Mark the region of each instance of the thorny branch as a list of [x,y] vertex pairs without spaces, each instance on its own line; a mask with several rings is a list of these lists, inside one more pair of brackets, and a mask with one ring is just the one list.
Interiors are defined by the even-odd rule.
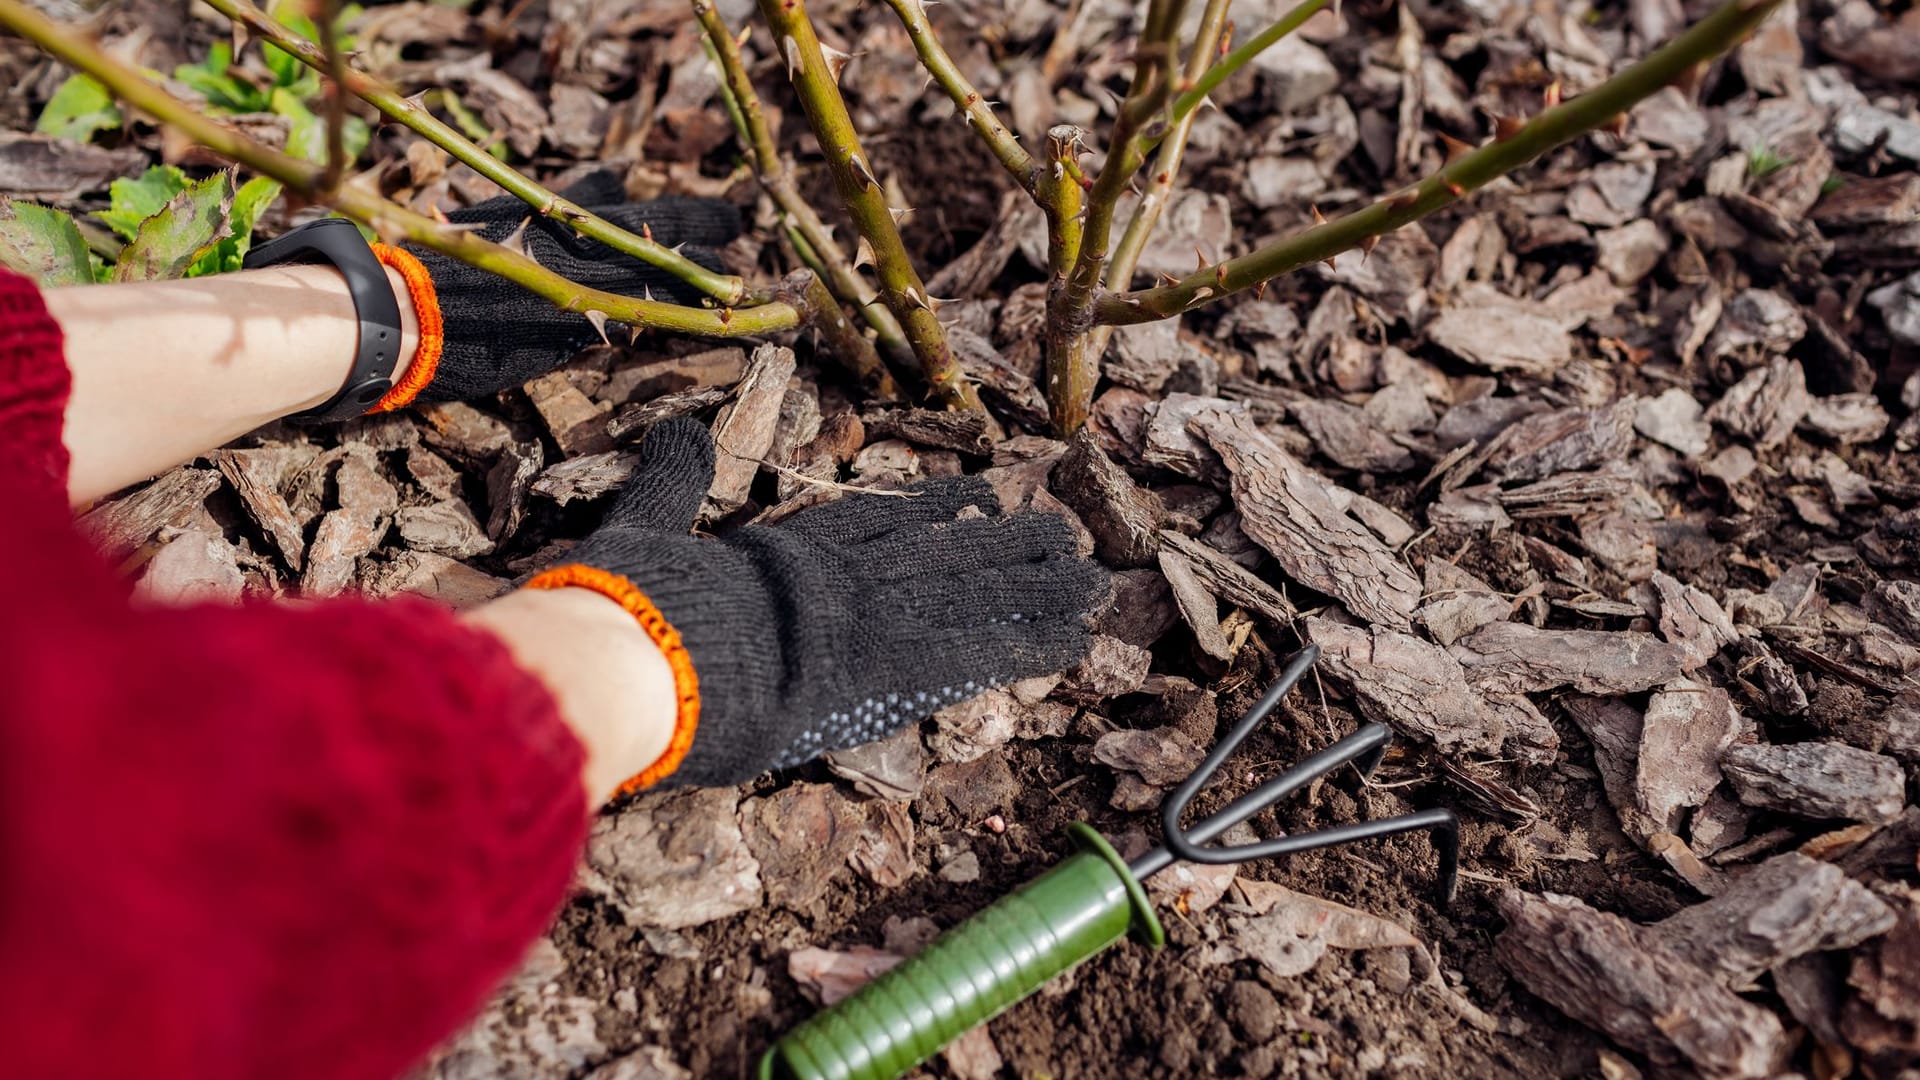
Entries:
[[887,0],[905,26],[923,66],[965,116],[969,125],[981,138],[1022,189],[1032,193],[1036,192],[1036,167],[1030,154],[1019,145],[1017,138],[998,118],[989,104],[959,69],[935,36],[922,0]]
[[1438,210],[1578,136],[1623,118],[1636,103],[1670,84],[1681,82],[1756,29],[1781,0],[1731,0],[1639,63],[1619,73],[1591,91],[1547,109],[1523,124],[1502,123],[1493,141],[1448,163],[1433,175],[1396,195],[1243,256],[1195,272],[1174,284],[1148,290],[1102,295],[1094,305],[1094,319],[1102,324],[1126,325],[1166,318],[1356,247],[1367,248],[1380,236]]
[[[764,107],[748,75],[739,45],[710,0],[694,0],[692,8],[702,27],[704,44],[722,79],[722,93],[742,143],[752,156],[759,181],[786,219],[798,252],[825,278],[833,294],[856,308],[874,332],[881,351],[903,363],[913,355],[899,323],[851,262],[811,205],[800,195],[788,164],[779,152],[766,118]],[[849,364],[863,370],[868,366],[862,361]],[[892,388],[885,396],[897,396]]]
[[1183,84],[1173,102],[1163,130],[1149,133],[1145,141],[1148,149],[1158,144],[1177,128],[1189,126],[1198,109],[1221,82],[1243,68],[1261,53],[1296,30],[1326,6],[1330,0],[1304,0],[1273,24],[1196,75],[1190,71],[1187,84]]
[[0,0],[0,24],[72,67],[93,77],[124,103],[175,128],[209,150],[278,181],[304,198],[323,203],[391,238],[415,243],[506,278],[567,310],[639,327],[714,337],[750,336],[795,328],[809,315],[801,299],[780,299],[753,308],[705,310],[628,297],[582,286],[559,276],[520,252],[487,241],[471,231],[446,225],[350,184],[330,193],[323,188],[324,168],[280,153],[200,113],[75,32],[59,26],[18,0]]
[[906,251],[879,182],[871,168],[838,87],[838,65],[828,62],[802,0],[760,0],[760,8],[775,37],[777,46],[845,206],[874,261],[884,301],[902,325],[932,393],[950,406],[981,410],[977,391],[964,375],[953,356],[924,285]]
[[339,0],[314,0],[312,13],[324,58],[324,70],[328,77],[326,90],[327,108],[326,150],[327,160],[322,187],[330,192],[338,186],[347,167],[345,147],[346,106],[344,80],[345,62],[339,47],[336,23],[339,17]]
[[[391,86],[342,62],[336,83],[399,123],[404,125],[523,201],[539,214],[565,222],[581,234],[674,275],[725,305],[753,301],[742,278],[711,271],[670,248],[621,228],[553,192],[498,159],[437,118],[428,109]],[[329,72],[329,59],[323,50],[247,0],[207,0],[209,6],[315,69]]]

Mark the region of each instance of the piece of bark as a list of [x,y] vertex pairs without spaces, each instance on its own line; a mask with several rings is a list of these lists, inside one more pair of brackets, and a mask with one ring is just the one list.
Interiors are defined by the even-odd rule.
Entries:
[[1894,910],[1835,865],[1788,851],[1733,877],[1719,895],[1685,909],[1646,929],[1648,934],[1738,992],[1751,990],[1761,973],[1812,952],[1851,948],[1894,927]]
[[373,551],[387,532],[386,518],[369,518],[360,509],[330,511],[322,517],[309,550],[300,585],[301,595],[312,598],[323,598],[338,595],[353,581],[357,560]]
[[516,534],[524,517],[533,485],[544,467],[544,449],[540,443],[532,441],[507,447],[487,472],[487,485],[489,512],[486,535],[496,545]]
[[135,146],[125,146],[111,150],[70,139],[3,131],[0,135],[0,193],[39,202],[66,203],[93,192],[106,190],[113,180],[133,174],[148,162],[147,152]]
[[1248,416],[1214,410],[1196,414],[1190,422],[1220,456],[1232,475],[1232,490],[1245,533],[1265,548],[1288,575],[1312,588],[1339,599],[1360,618],[1398,630],[1411,629],[1411,614],[1420,601],[1419,582],[1400,560],[1377,539],[1344,512],[1339,487],[1304,466],[1253,425]]
[[419,487],[434,501],[457,497],[461,487],[460,473],[442,457],[430,449],[417,444],[408,448],[404,458],[408,473]]
[[1011,741],[1015,737],[1028,706],[1015,699],[1008,689],[996,687],[933,713],[935,729],[928,737],[927,746],[941,761],[961,763],[974,761]]
[[1511,371],[1534,376],[1548,376],[1572,359],[1572,340],[1563,321],[1518,305],[1502,304],[1479,307],[1451,307],[1441,312],[1425,329],[1428,340],[1466,361],[1494,371]]
[[427,424],[424,435],[428,443],[466,461],[481,462],[488,460],[514,441],[513,433],[505,422],[464,402],[441,402],[419,406],[418,413]]
[[855,843],[848,860],[859,874],[883,889],[897,889],[911,879],[917,867],[914,855],[914,821],[905,802],[875,801],[867,804],[867,823]]
[[1371,630],[1311,617],[1304,622],[1305,638],[1322,648],[1321,663],[1327,672],[1352,688],[1364,716],[1434,745],[1443,754],[1470,752],[1491,755],[1498,751],[1507,735],[1505,722],[1469,685],[1459,662],[1443,649],[1408,634],[1377,628]]
[[687,356],[651,360],[615,368],[597,396],[617,409],[631,402],[641,402],[691,391],[720,390],[738,383],[744,375],[747,361],[746,351],[736,346],[729,346],[698,352]]
[[1567,713],[1586,736],[1593,750],[1596,766],[1609,801],[1614,807],[1624,832],[1643,844],[1656,829],[1640,810],[1636,788],[1640,745],[1644,725],[1642,710],[1618,698],[1568,695],[1560,700]]
[[1861,947],[1852,955],[1846,981],[1856,992],[1842,1012],[1841,1033],[1887,1076],[1898,1076],[1898,1070],[1920,1058],[1920,891],[1898,886],[1883,894],[1898,917],[1895,927],[1884,936]]
[[1748,439],[1758,448],[1771,448],[1783,442],[1806,415],[1813,401],[1806,388],[1805,374],[1798,361],[1777,357],[1764,366],[1748,373],[1708,410],[1707,417],[1733,434]]
[[333,475],[340,508],[371,520],[389,516],[399,507],[399,490],[380,471],[377,456],[370,450],[348,446]]
[[1689,822],[1688,833],[1688,847],[1702,857],[1710,857],[1746,838],[1754,813],[1722,788],[1716,790],[1693,815]]
[[908,407],[890,407],[866,411],[859,418],[871,438],[898,438],[914,444],[979,456],[987,455],[992,448],[987,436],[987,415],[979,412],[959,412]]
[[195,527],[180,531],[167,540],[145,565],[132,593],[138,601],[168,605],[196,603],[234,604],[238,602],[246,586],[246,575],[239,569],[237,550],[219,532]]
[[702,515],[707,521],[726,516],[744,504],[753,481],[772,444],[788,382],[796,369],[793,351],[777,345],[762,345],[754,351],[733,402],[723,409],[714,423],[715,474]]
[[563,458],[603,452],[613,448],[613,440],[608,433],[608,409],[592,400],[576,386],[565,371],[552,371],[530,380],[524,389],[547,430],[559,447]]
[[1652,695],[1643,716],[1635,779],[1635,799],[1641,811],[1663,832],[1677,833],[1684,810],[1702,805],[1721,781],[1720,759],[1741,728],[1741,720],[1725,690],[1684,680],[1670,684]]
[[1634,429],[1642,436],[1673,449],[1687,459],[1698,458],[1710,447],[1711,425],[1704,419],[1704,409],[1692,393],[1678,387],[1672,388],[1653,398],[1641,401],[1634,411]]
[[1202,954],[1201,964],[1215,964],[1253,958],[1278,978],[1292,978],[1310,971],[1330,949],[1354,950],[1420,948],[1419,941],[1405,928],[1373,914],[1290,890],[1274,883],[1244,879],[1239,884],[1254,909],[1263,912],[1255,917],[1228,919],[1228,937]]
[[1115,383],[1152,395],[1159,395],[1178,372],[1185,349],[1180,339],[1178,323],[1174,319],[1117,328],[1113,336],[1111,350],[1102,367],[1103,373]]
[[1705,665],[1723,648],[1738,639],[1738,633],[1730,617],[1713,597],[1692,585],[1686,585],[1664,572],[1655,572],[1650,579],[1658,603],[1658,625],[1661,637],[1685,651],[1684,669],[1691,671]]
[[1587,694],[1605,695],[1640,692],[1673,681],[1682,673],[1685,651],[1639,631],[1547,630],[1522,623],[1492,622],[1457,640],[1451,647],[1452,654],[1466,667],[1469,683],[1510,692],[1535,692],[1570,687]]
[[1126,472],[1105,455],[1090,432],[1082,431],[1071,442],[1053,470],[1051,487],[1055,494],[1080,517],[1093,537],[1095,549],[1102,561],[1117,569],[1150,566],[1159,545],[1159,529],[1166,515],[1156,495],[1139,487]]
[[394,514],[394,525],[403,540],[411,549],[459,558],[470,558],[490,553],[494,546],[466,503],[458,498],[418,507],[403,507]]
[[1181,615],[1193,633],[1196,645],[1205,653],[1217,660],[1230,661],[1236,650],[1220,623],[1216,598],[1199,579],[1191,562],[1177,551],[1166,549],[1158,553],[1158,563]]
[[1566,408],[1523,418],[1508,428],[1497,450],[1489,457],[1487,465],[1505,483],[1533,481],[1566,472],[1589,469],[1624,459],[1633,444],[1633,423],[1640,403],[1638,398],[1629,397],[1609,406],[1598,408]]
[[1364,525],[1391,548],[1400,549],[1413,540],[1419,533],[1406,518],[1384,504],[1361,494],[1349,492],[1350,498],[1347,508],[1349,514]]
[[856,790],[869,797],[902,801],[916,799],[924,786],[928,756],[917,727],[910,725],[893,735],[875,742],[829,751],[823,756],[831,772],[851,783]]
[[1567,896],[1550,893],[1534,895],[1510,889],[1502,893],[1497,906],[1508,924],[1495,940],[1494,955],[1501,965],[1529,990],[1573,1018],[1598,1030],[1661,1069],[1689,1068],[1712,1080],[1761,1080],[1772,1077],[1785,1060],[1789,1041],[1774,1014],[1733,994],[1703,970],[1672,952],[1640,927]]
[[1513,613],[1513,602],[1494,593],[1488,585],[1445,560],[1434,558],[1427,561],[1424,569],[1423,596],[1426,601],[1415,613],[1415,619],[1438,645],[1448,646],[1462,636],[1488,623],[1507,620]]
[[439,601],[457,609],[472,607],[491,599],[510,589],[512,582],[482,572],[443,555],[409,551],[400,553],[387,562],[371,567],[362,566],[362,586],[367,595],[379,598],[400,594],[416,595]]
[[1091,705],[1110,698],[1138,691],[1145,681],[1152,661],[1151,653],[1114,638],[1096,634],[1085,658],[1063,678],[1054,691],[1060,700],[1086,705]]
[[1543,480],[1498,492],[1497,497],[1502,509],[1514,519],[1533,519],[1555,517],[1579,517],[1609,512],[1616,509],[1632,494],[1635,480],[1625,462],[1614,464],[1595,471],[1563,473]]
[[[1577,525],[1582,546],[1595,561],[1630,583],[1642,583],[1651,578],[1657,568],[1658,554],[1652,523],[1634,513],[1615,510],[1581,519]],[[1640,613],[1636,607],[1632,614]]]
[[730,397],[729,391],[720,387],[693,387],[647,400],[644,404],[629,405],[622,409],[607,422],[607,434],[618,446],[638,442],[657,424],[668,419],[693,416],[722,404]]
[[1307,433],[1322,454],[1342,467],[1371,474],[1404,472],[1416,463],[1411,453],[1374,424],[1369,415],[1360,408],[1336,400],[1305,399],[1290,404],[1289,412]]
[[1158,788],[1170,787],[1185,780],[1206,756],[1207,749],[1178,728],[1164,727],[1150,730],[1124,729],[1107,732],[1096,741],[1093,748],[1093,759],[1112,768],[1137,774],[1146,785]]
[[1297,610],[1278,590],[1214,547],[1171,530],[1161,530],[1162,550],[1173,552],[1186,560],[1196,577],[1219,599],[1258,614],[1276,625],[1288,625],[1297,615]]
[[212,460],[236,491],[246,512],[279,552],[286,566],[296,573],[301,570],[306,544],[304,533],[280,491],[291,469],[297,468],[295,457],[303,464],[315,455],[309,448],[280,447],[248,450],[220,450],[211,455]]
[[736,816],[740,795],[732,788],[688,788],[645,794],[621,811],[596,817],[591,830],[580,877],[586,889],[604,896],[632,926],[677,929],[700,925],[761,906],[763,895],[759,864],[750,852]]
[[1840,743],[1812,742],[1787,745],[1745,744],[1732,746],[1722,758],[1721,767],[1743,803],[1808,818],[1882,822],[1898,816],[1905,804],[1905,775],[1895,759]]
[[1144,570],[1121,570],[1113,575],[1112,599],[1094,616],[1094,632],[1113,637],[1140,648],[1149,648],[1179,622],[1181,617],[1167,581],[1159,571]]
[[1892,418],[1874,395],[1865,392],[1837,394],[1812,398],[1806,413],[1799,421],[1800,429],[1824,436],[1842,445],[1865,443],[1877,440],[1891,424]]
[[575,500],[595,500],[619,489],[631,478],[638,463],[639,455],[635,452],[612,451],[563,461],[546,469],[531,485],[532,492],[548,497],[563,506]]
[[1189,421],[1199,413],[1217,411],[1247,413],[1246,404],[1174,392],[1145,406],[1146,423],[1141,458],[1147,464],[1158,466],[1202,482],[1224,486],[1229,477],[1218,455],[1189,429]]
[[129,495],[97,506],[79,519],[77,525],[81,533],[110,561],[121,560],[164,528],[180,524],[190,517],[221,484],[221,474],[213,469],[202,469],[182,466],[162,474],[151,483]]
[[825,894],[838,873],[847,868],[847,860],[865,823],[865,810],[830,785],[801,782],[740,804],[739,817],[746,846],[758,864],[767,903],[802,912]]

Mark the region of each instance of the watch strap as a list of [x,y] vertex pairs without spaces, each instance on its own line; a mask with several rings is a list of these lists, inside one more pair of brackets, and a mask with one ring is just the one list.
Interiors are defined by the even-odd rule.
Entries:
[[402,345],[400,309],[385,270],[356,226],[344,218],[325,218],[302,225],[269,242],[253,247],[242,260],[244,270],[288,263],[328,262],[345,277],[358,321],[358,346],[352,368],[338,392],[320,405],[287,418],[299,423],[324,423],[349,419],[365,414],[389,392]]

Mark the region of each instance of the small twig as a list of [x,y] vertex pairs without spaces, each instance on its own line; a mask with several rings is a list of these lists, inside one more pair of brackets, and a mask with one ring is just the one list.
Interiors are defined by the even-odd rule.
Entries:
[[1017,138],[998,118],[988,103],[960,70],[935,36],[921,0],[887,0],[904,25],[923,65],[966,118],[969,125],[986,143],[995,156],[1024,191],[1035,192],[1036,168],[1032,156],[1019,145]]
[[[1104,280],[1108,288],[1129,289],[1140,255],[1168,202],[1179,171],[1196,113],[1190,113],[1175,123],[1161,144],[1149,172],[1146,187],[1111,258]],[[1196,83],[1214,62],[1225,30],[1231,0],[1208,0],[1184,73],[1184,83]],[[1086,351],[1097,361],[1103,357],[1113,331],[1111,326],[1095,325]]]
[[865,154],[838,87],[836,72],[830,68],[802,0],[760,0],[760,9],[770,28],[849,216],[872,252],[884,302],[901,324],[932,393],[951,407],[982,410],[978,393],[955,360],[921,278],[910,261],[879,182]]
[[739,44],[710,0],[693,0],[692,8],[703,29],[703,39],[710,59],[722,76],[722,92],[743,147],[751,154],[759,181],[788,222],[803,256],[824,276],[831,291],[844,302],[851,304],[874,331],[881,351],[902,362],[913,356],[900,324],[879,300],[876,292],[858,272],[811,205],[800,195],[786,160],[779,153],[761,101],[748,74]]
[[1164,131],[1150,132],[1146,140],[1149,150],[1170,134],[1173,127],[1189,119],[1220,83],[1244,67],[1265,50],[1292,33],[1327,5],[1330,0],[1304,0],[1278,20],[1239,47],[1233,50],[1194,79],[1192,85],[1183,89],[1174,99]]
[[1661,49],[1587,93],[1547,109],[1528,122],[1497,133],[1493,141],[1450,162],[1428,178],[1394,196],[1159,288],[1103,295],[1094,304],[1093,318],[1101,324],[1130,325],[1168,317],[1371,242],[1376,238],[1460,200],[1471,192],[1585,133],[1608,124],[1663,87],[1686,79],[1700,66],[1712,61],[1760,25],[1780,0],[1731,0]]
[[336,23],[339,17],[339,0],[313,0],[311,11],[320,41],[329,82],[327,88],[327,121],[326,142],[327,163],[322,185],[324,190],[331,191],[337,188],[347,167],[345,147],[346,101],[344,82],[345,64],[339,47]]
[[325,168],[278,152],[200,113],[78,33],[58,25],[17,0],[0,0],[0,25],[30,41],[67,65],[94,78],[124,103],[178,130],[205,148],[282,183],[292,193],[325,204],[391,238],[415,243],[501,276],[570,311],[602,313],[607,319],[635,326],[714,337],[753,336],[799,327],[807,318],[803,302],[777,301],[746,309],[696,309],[604,292],[569,281],[521,253],[485,240],[470,230],[443,224],[352,184],[328,193],[321,188]]
[[874,346],[849,320],[837,299],[818,276],[808,272],[804,296],[812,315],[811,325],[826,342],[826,352],[834,357],[874,395],[886,399],[899,399],[899,390]]
[[[714,272],[669,247],[627,231],[542,186],[496,158],[393,87],[342,62],[337,84],[377,108],[381,113],[412,130],[523,201],[541,215],[563,221],[583,235],[668,272],[724,304],[738,304],[751,300],[745,282],[738,277]],[[206,0],[212,8],[319,71],[329,71],[329,60],[322,50],[247,0]]]

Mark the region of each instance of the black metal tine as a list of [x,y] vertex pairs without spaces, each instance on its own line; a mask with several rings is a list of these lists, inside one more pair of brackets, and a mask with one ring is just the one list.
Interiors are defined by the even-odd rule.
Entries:
[[1182,860],[1221,865],[1253,857],[1239,854],[1257,845],[1242,845],[1224,848],[1199,847],[1310,783],[1349,762],[1369,759],[1376,764],[1393,735],[1385,725],[1373,723],[1302,761],[1188,830],[1180,828],[1177,821],[1187,806],[1181,795],[1192,796],[1181,789],[1163,808],[1163,829],[1168,847]]
[[1136,876],[1143,879],[1180,860],[1206,864],[1231,864],[1419,830],[1430,831],[1438,854],[1440,903],[1446,907],[1455,892],[1458,876],[1458,819],[1449,809],[1432,809],[1380,820],[1361,822],[1225,848],[1210,848],[1201,846],[1320,777],[1349,762],[1368,776],[1379,766],[1393,735],[1385,725],[1374,723],[1316,753],[1188,830],[1178,824],[1189,804],[1250,733],[1259,726],[1312,665],[1321,651],[1311,644],[1291,657],[1277,680],[1196,769],[1166,800],[1161,811],[1165,844],[1129,864]]

